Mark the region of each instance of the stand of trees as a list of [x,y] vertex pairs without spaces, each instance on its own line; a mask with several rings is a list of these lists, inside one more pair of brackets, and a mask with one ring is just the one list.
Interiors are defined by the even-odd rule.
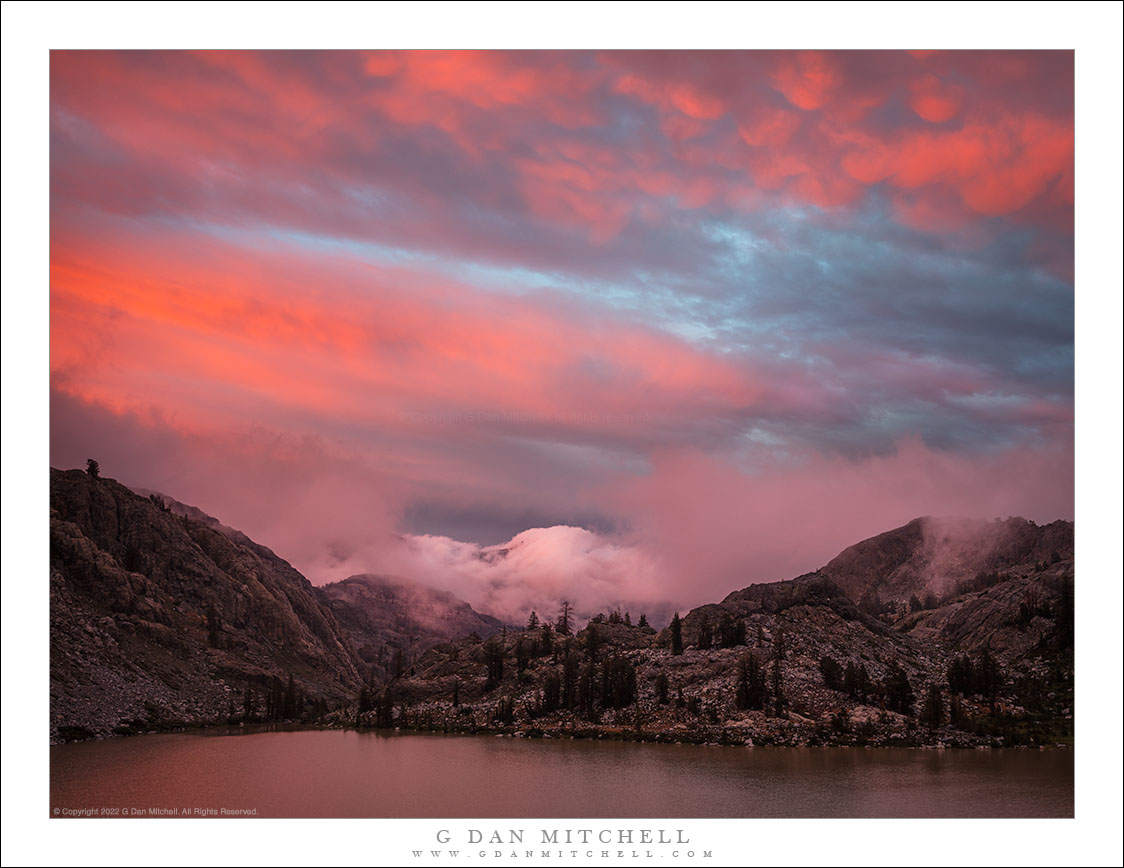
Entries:
[[929,683],[922,711],[922,720],[926,725],[931,733],[943,725],[945,717],[944,697],[940,685],[935,683]]
[[739,660],[737,674],[735,696],[735,706],[741,710],[760,710],[765,708],[768,698],[765,673],[755,654],[751,652]]
[[905,672],[898,663],[894,662],[888,667],[884,685],[885,700],[887,708],[905,715],[912,715],[915,698],[910,682]]
[[502,639],[493,636],[484,644],[484,660],[487,673],[483,688],[486,692],[494,689],[502,682],[504,671],[504,660],[506,653]]
[[1004,680],[997,663],[985,647],[974,662],[969,655],[960,655],[954,658],[948,667],[947,674],[949,689],[952,693],[964,696],[981,695],[993,700],[1003,685]]
[[311,722],[327,714],[329,710],[328,702],[322,697],[308,697],[298,688],[291,673],[286,682],[276,676],[271,679],[267,688],[259,690],[248,684],[244,688],[240,715],[236,714],[232,696],[228,716],[246,723],[262,723],[286,721],[295,722]]

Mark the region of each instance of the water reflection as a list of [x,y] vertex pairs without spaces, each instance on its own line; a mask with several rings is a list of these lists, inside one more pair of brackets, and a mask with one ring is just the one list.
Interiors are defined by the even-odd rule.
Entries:
[[51,808],[111,805],[144,810],[160,806],[256,808],[260,817],[1065,817],[1073,816],[1073,760],[1071,751],[932,751],[897,749],[701,747],[574,740],[531,740],[477,736],[340,731],[275,731],[166,734],[51,747]]

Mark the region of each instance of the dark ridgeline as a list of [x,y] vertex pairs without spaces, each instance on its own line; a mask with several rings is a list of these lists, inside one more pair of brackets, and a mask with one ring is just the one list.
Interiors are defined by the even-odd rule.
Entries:
[[493,731],[732,743],[981,744],[1051,743],[1072,738],[1073,524],[1058,522],[1041,527],[1019,519],[981,523],[920,520],[849,548],[821,570],[787,582],[753,585],[675,618],[660,632],[620,608],[596,615],[578,631],[572,604],[563,600],[553,620],[530,612],[524,628],[508,628],[453,596],[389,577],[359,576],[318,589],[268,549],[200,512],[156,493],[143,497],[100,475],[93,460],[86,471],[51,471],[51,721],[53,741],[188,725],[280,721],[467,731]]
[[278,720],[310,721],[351,700],[362,684],[354,650],[318,589],[267,548],[238,541],[215,527],[173,513],[153,497],[142,497],[99,473],[93,460],[87,472],[51,470],[50,566],[51,570],[51,729],[54,740],[207,723]]

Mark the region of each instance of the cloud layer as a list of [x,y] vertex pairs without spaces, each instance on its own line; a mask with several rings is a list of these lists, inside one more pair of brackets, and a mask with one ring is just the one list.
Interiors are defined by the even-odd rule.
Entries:
[[[74,467],[95,451],[108,474],[194,502],[288,556],[316,582],[359,571],[406,571],[511,615],[564,593],[586,606],[700,602],[757,578],[781,578],[819,565],[845,544],[923,513],[1022,514],[1043,520],[1073,515],[1073,55],[1066,52],[52,52],[51,273],[52,463]],[[511,540],[511,554],[489,561],[487,547]]]

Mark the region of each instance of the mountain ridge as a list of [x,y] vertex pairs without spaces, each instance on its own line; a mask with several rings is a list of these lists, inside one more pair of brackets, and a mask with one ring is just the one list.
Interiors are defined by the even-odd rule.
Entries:
[[[285,721],[490,731],[562,732],[679,740],[754,740],[758,743],[920,743],[918,695],[903,705],[901,682],[954,699],[952,667],[973,660],[1000,668],[1003,686],[982,695],[955,695],[972,723],[935,729],[954,744],[1072,736],[1073,523],[922,518],[850,546],[819,570],[785,581],[750,585],[692,609],[660,632],[613,612],[599,614],[576,633],[542,624],[532,630],[506,626],[453,595],[391,576],[362,574],[318,588],[268,548],[201,511],[154,492],[136,493],[110,479],[51,468],[51,739],[57,741],[219,723]],[[744,671],[768,664],[778,689],[760,688],[774,699],[743,704]],[[863,674],[868,686],[844,691],[825,674],[827,663]]]

